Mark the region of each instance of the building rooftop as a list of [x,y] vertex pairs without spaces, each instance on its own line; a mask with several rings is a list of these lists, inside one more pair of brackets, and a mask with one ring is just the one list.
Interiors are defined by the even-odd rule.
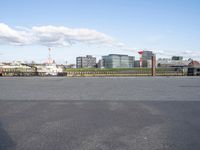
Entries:
[[191,67],[200,67],[200,63],[197,61],[193,61],[189,63],[188,66]]
[[127,56],[129,55],[121,54],[110,54],[107,56]]

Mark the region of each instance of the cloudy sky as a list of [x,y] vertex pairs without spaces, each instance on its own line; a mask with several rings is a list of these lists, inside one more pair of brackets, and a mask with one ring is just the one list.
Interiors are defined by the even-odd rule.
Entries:
[[200,1],[198,0],[5,0],[0,1],[0,61],[23,60],[29,61],[34,60],[40,62],[46,61],[48,54],[48,47],[52,48],[52,57],[58,62],[63,64],[66,60],[70,63],[75,62],[75,57],[89,54],[98,57],[112,53],[133,55],[138,58],[137,51],[141,49],[152,50],[160,57],[170,57],[173,55],[181,55],[187,58],[191,58],[200,60]]

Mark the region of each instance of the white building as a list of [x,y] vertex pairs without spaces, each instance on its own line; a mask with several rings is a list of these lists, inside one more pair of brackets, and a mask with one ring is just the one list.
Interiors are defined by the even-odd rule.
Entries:
[[162,67],[160,68],[165,67],[183,67],[188,66],[188,64],[192,61],[188,60],[175,60],[167,58],[161,58],[157,60],[157,67]]

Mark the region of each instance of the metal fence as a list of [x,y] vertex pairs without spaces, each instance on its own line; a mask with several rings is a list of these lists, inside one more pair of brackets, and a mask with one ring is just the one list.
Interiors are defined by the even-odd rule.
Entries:
[[[93,71],[95,72],[91,71],[88,71],[84,72],[86,71],[80,72],[82,71],[77,71],[67,72],[67,76],[72,77],[92,77],[92,76],[96,77],[109,76],[113,77],[118,76],[152,76],[152,72],[149,70],[136,70],[138,71],[132,70],[134,71]],[[176,70],[172,71],[156,71],[156,75],[159,76],[185,76],[185,73],[184,72],[179,70],[180,71],[175,71]]]
[[[127,76],[151,76],[152,74],[151,69],[141,69],[134,70],[120,70],[108,71],[104,70],[90,71],[75,71],[77,70],[71,71],[66,71],[62,73],[58,73],[58,76],[78,77],[108,77]],[[52,74],[48,74],[45,72],[36,72],[35,70],[27,69],[22,70],[16,69],[1,69],[0,67],[0,76],[49,76]],[[159,76],[184,76],[188,74],[181,70],[169,69],[157,69],[156,71],[156,75]]]

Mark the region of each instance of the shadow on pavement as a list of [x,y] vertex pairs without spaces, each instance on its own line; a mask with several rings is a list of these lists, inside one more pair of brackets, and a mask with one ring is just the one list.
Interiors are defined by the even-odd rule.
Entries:
[[15,145],[16,145],[14,142],[5,130],[3,129],[2,124],[0,121],[0,150],[14,150],[15,149]]

